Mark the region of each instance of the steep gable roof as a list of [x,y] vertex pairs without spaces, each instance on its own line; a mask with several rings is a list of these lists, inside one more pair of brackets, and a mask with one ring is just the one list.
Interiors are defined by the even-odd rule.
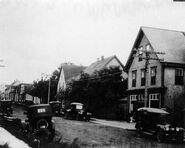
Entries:
[[126,68],[127,70],[130,66],[133,58],[134,50],[133,50],[134,48],[138,48],[137,46],[139,41],[143,35],[145,35],[155,52],[156,51],[159,52],[163,52],[166,54],[162,55],[157,55],[159,59],[164,59],[164,62],[176,63],[180,63],[185,64],[185,36],[184,32],[178,31],[169,30],[156,28],[146,27],[141,27],[137,37],[132,50],[126,64]]
[[93,63],[88,67],[84,70],[84,73],[90,74],[90,75],[94,73],[96,71],[102,70],[103,69],[114,59],[116,59],[123,69],[124,67],[117,57],[115,55],[107,58],[102,59],[104,60],[97,61]]

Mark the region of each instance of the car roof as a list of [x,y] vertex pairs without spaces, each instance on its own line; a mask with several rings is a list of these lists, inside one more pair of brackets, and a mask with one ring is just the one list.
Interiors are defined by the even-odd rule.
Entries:
[[51,103],[62,103],[59,101],[50,101],[52,102],[48,102]]
[[48,104],[36,104],[29,106],[29,108],[33,108],[36,107],[34,108],[41,107],[47,107],[51,105]]
[[168,112],[162,109],[154,108],[153,108],[144,107],[140,108],[136,111],[146,111],[152,113],[165,114],[170,114]]
[[82,103],[74,102],[73,102],[69,105],[84,105]]

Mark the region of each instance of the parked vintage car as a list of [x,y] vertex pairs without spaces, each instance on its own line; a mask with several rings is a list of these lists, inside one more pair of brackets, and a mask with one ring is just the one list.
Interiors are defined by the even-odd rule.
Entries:
[[13,113],[12,105],[12,101],[10,100],[1,100],[0,103],[0,112],[2,113],[3,117],[4,115],[9,116]]
[[55,114],[59,115],[62,107],[62,105],[60,101],[52,101],[48,103],[50,104],[52,109],[52,113]]
[[70,119],[82,120],[89,121],[91,117],[92,114],[86,111],[88,110],[84,109],[84,105],[82,103],[74,102],[70,104],[70,108],[66,110],[65,114],[65,118],[67,119],[71,118]]
[[25,113],[27,116],[27,121],[26,119],[23,123],[22,121],[22,126],[25,133],[28,137],[29,140],[31,141],[35,140],[39,141],[40,144],[49,142],[53,139],[55,131],[54,124],[52,120],[52,115],[53,117],[51,106],[48,104],[40,104],[38,105],[32,105],[28,107],[26,112]]
[[28,107],[35,104],[34,103],[32,100],[25,100],[24,104],[27,108]]
[[155,108],[150,108],[144,107],[138,109],[136,115],[136,123],[135,127],[138,135],[141,136],[145,133],[145,134],[149,134],[154,136],[154,137],[158,142],[162,142],[166,140],[170,140],[175,139],[179,141],[179,142],[183,142],[184,138],[184,129],[180,127],[172,126],[174,125],[170,124],[170,114],[164,110]]

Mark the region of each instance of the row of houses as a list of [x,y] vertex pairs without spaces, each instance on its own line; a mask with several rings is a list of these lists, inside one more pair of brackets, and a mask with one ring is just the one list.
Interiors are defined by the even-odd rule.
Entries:
[[31,89],[32,85],[33,84],[27,83],[21,83],[20,81],[16,80],[14,82],[9,85],[5,85],[5,86],[1,93],[0,94],[0,99],[3,100],[11,100],[15,103],[20,103],[20,104],[25,102],[26,100],[29,101],[33,101],[35,103],[40,103],[40,99],[36,97],[30,95],[29,93]]
[[[185,33],[181,31],[176,31],[157,28],[145,27],[141,27],[131,50],[125,66],[121,62],[115,55],[107,58],[102,57],[85,69],[83,73],[87,73],[91,75],[94,71],[96,71],[113,66],[120,66],[120,68],[123,72],[122,74],[123,78],[128,79],[127,97],[122,99],[119,103],[125,108],[123,109],[125,117],[130,113],[135,112],[139,107],[148,106],[146,107],[164,108],[172,113],[177,113],[173,115],[184,121],[185,117],[184,111],[185,105],[185,73],[184,75],[185,67]],[[7,87],[7,91],[4,95],[5,99],[8,94],[11,100],[18,101],[22,101],[25,95],[24,91],[28,85],[26,84],[21,84],[17,85],[15,82],[11,87]],[[16,91],[19,92],[19,95],[14,95],[17,93],[11,93]],[[166,54],[158,54],[162,52]]]
[[125,117],[130,113],[134,112],[140,107],[147,106],[145,107],[163,108],[172,113],[179,123],[179,120],[185,123],[185,104],[185,73],[184,75],[185,67],[185,33],[181,31],[176,31],[164,29],[147,27],[141,27],[131,50],[125,66],[124,66],[116,56],[106,58],[102,58],[96,62],[92,64],[83,71],[86,73],[91,74],[95,71],[112,66],[119,66],[123,71],[123,77],[128,79],[127,97],[122,99],[123,101],[119,103],[124,107],[123,112],[124,110]]

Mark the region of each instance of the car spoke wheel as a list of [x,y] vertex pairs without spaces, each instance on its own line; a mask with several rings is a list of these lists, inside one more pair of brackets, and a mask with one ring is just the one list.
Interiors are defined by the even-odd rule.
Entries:
[[160,143],[164,141],[164,134],[161,132],[157,132],[156,137],[157,142],[161,142]]
[[80,120],[79,115],[78,113],[76,116],[76,119],[77,121]]
[[142,137],[143,133],[142,129],[143,131],[142,127],[137,127],[136,131],[137,129],[137,135],[140,137]]
[[68,113],[65,114],[65,119],[68,119]]

